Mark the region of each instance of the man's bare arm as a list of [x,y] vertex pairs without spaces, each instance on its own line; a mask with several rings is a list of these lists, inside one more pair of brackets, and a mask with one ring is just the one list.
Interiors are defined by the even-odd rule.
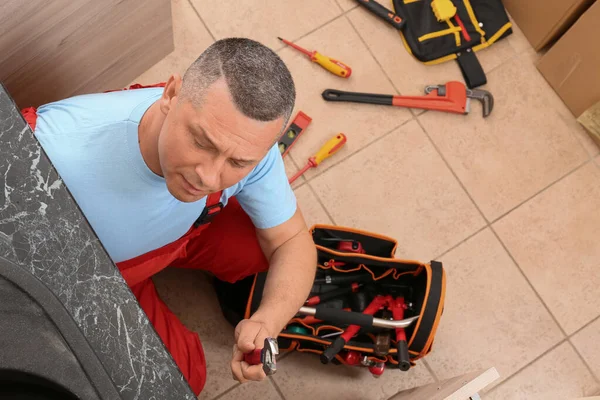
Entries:
[[261,303],[257,311],[247,320],[242,320],[236,327],[231,369],[235,379],[243,383],[249,380],[261,380],[267,378],[260,364],[251,366],[244,362],[244,354],[252,351],[257,348],[262,348],[265,337],[276,337],[279,333],[304,303],[309,293],[313,283],[316,269],[316,250],[301,213],[298,209],[293,217],[286,222],[276,227],[264,230],[257,230],[257,236],[262,249],[269,261],[269,270],[265,284]]
[[315,246],[300,210],[298,208],[293,217],[286,222],[276,227],[264,230],[257,230],[257,235],[262,249],[269,261],[270,265],[261,303],[258,309],[250,319],[263,322],[273,335],[278,334],[304,303],[313,284],[317,262]]

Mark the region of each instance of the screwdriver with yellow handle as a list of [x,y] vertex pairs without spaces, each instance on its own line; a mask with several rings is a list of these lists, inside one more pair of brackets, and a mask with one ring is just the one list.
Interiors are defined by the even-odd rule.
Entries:
[[345,78],[349,78],[352,72],[351,68],[345,64],[339,61],[326,56],[319,53],[316,50],[312,52],[301,47],[295,44],[280,37],[277,38],[286,44],[307,55],[314,62],[318,64],[325,69],[330,72],[338,76]]
[[289,183],[291,184],[309,169],[316,167],[323,161],[341,149],[346,142],[347,138],[343,133],[338,133],[338,134],[325,143],[317,153],[313,156],[309,158],[307,164],[291,178],[289,179]]

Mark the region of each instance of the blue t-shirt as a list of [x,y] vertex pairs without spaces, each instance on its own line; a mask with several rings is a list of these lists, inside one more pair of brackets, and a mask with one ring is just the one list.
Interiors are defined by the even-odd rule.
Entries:
[[[153,173],[144,162],[138,143],[138,125],[144,113],[162,94],[163,88],[149,88],[78,96],[39,107],[35,135],[114,262],[124,261],[161,247],[178,239],[186,233],[205,207],[206,197],[194,203],[184,203],[173,197],[168,190],[164,178]],[[276,144],[245,179],[224,190],[221,200],[225,205],[230,197],[236,197],[257,228],[264,229],[279,225],[291,218],[296,210],[296,200],[288,182],[279,149]]]

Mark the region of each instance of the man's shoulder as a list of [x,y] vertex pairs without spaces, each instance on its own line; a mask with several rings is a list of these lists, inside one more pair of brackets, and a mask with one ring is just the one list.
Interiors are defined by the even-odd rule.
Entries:
[[[129,90],[81,95],[72,97],[40,106],[37,111],[39,128],[36,133],[49,134],[76,133],[91,129],[129,121],[137,111],[141,111],[139,117],[143,114],[152,102],[159,98],[163,88],[149,88],[143,89]],[[143,111],[138,109],[144,107]]]
[[251,172],[248,176],[245,183],[255,182],[256,180],[268,178],[272,176],[272,173],[280,172],[278,168],[278,164],[282,161],[281,153],[279,149],[278,142],[271,147],[267,153],[254,169]]

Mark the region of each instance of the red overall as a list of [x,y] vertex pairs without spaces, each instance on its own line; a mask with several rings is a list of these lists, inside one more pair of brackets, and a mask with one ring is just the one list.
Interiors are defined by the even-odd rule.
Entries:
[[[136,298],[196,395],[203,389],[206,379],[206,363],[201,343],[197,334],[188,330],[159,297],[151,277],[168,266],[201,269],[211,272],[219,279],[230,282],[234,282],[250,275],[264,271],[268,268],[268,263],[258,243],[254,226],[235,198],[230,198],[227,206],[221,210],[220,192],[209,195],[204,213],[208,216],[202,221],[197,221],[183,237],[160,248],[132,259],[117,263],[117,265]],[[21,113],[34,131],[37,116],[35,108],[26,108]]]

